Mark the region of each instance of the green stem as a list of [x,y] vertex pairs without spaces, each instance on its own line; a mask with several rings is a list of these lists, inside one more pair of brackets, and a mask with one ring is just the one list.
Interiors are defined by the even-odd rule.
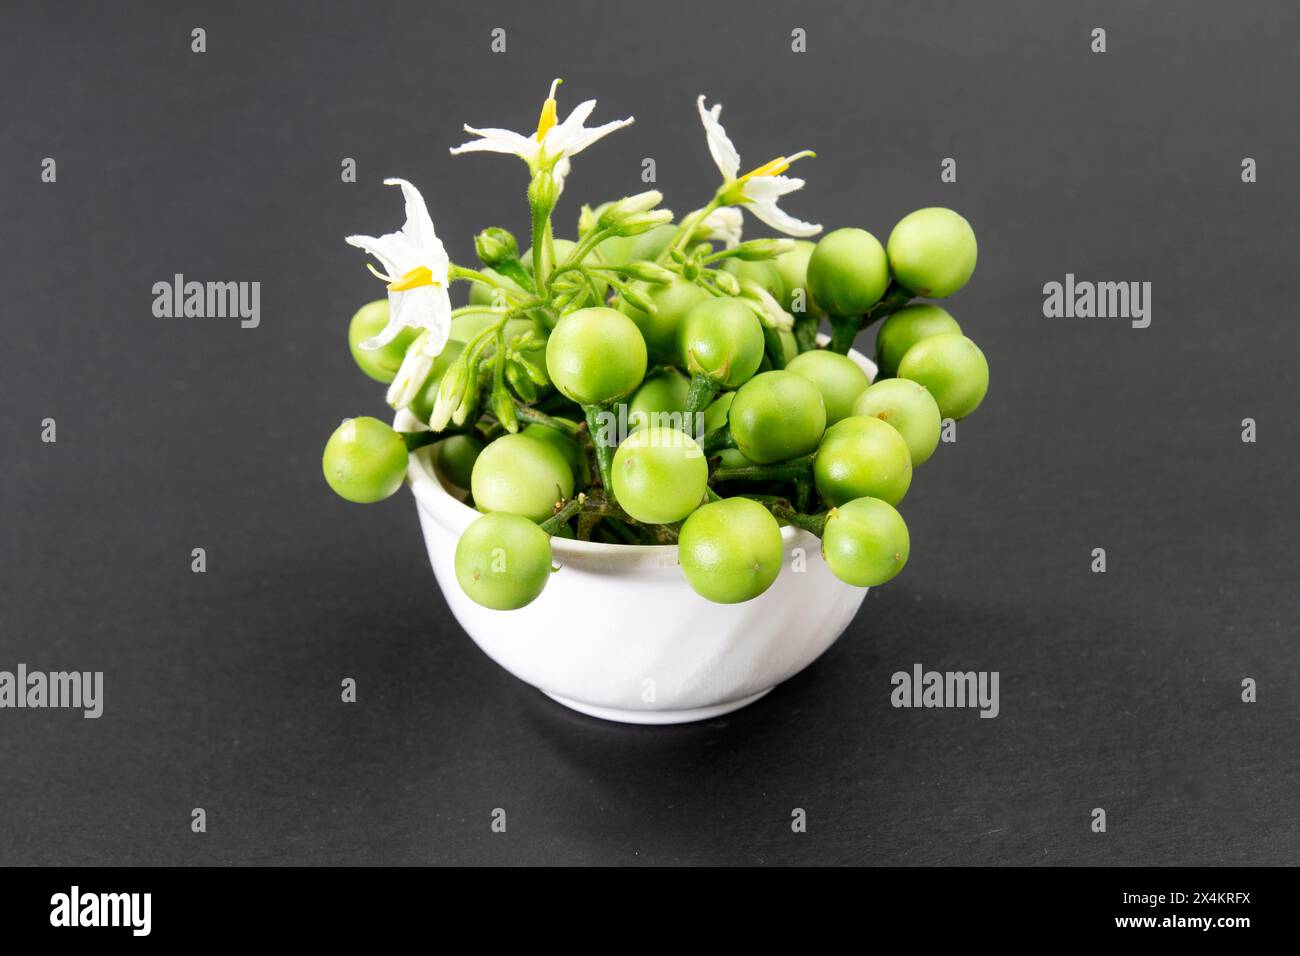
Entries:
[[672,252],[677,251],[689,241],[690,237],[707,216],[717,209],[722,204],[716,194],[709,204],[687,215],[683,220],[674,236],[655,261],[661,264],[671,257]]
[[840,354],[846,354],[852,347],[857,335],[861,328],[862,316],[834,316],[830,317],[831,331],[831,339],[827,349]]
[[553,535],[572,517],[582,511],[586,502],[586,495],[580,494],[569,500],[559,511],[539,524],[541,529],[547,533]]
[[859,316],[832,316],[830,320],[832,331],[831,341],[828,346],[829,350],[845,354],[852,348],[854,340],[861,330],[897,311],[907,304],[912,298],[913,293],[892,281],[882,298]]
[[814,454],[784,462],[766,465],[759,464],[719,468],[714,471],[711,480],[716,481],[742,480],[779,481],[796,483],[811,480]]
[[516,415],[519,420],[529,424],[538,424],[558,431],[571,438],[576,438],[580,431],[581,426],[577,425],[572,422],[549,415],[532,406],[516,401]]
[[706,409],[722,386],[711,377],[698,373],[692,375],[684,410],[684,421],[689,422],[695,422],[694,416]]
[[824,532],[825,525],[829,516],[829,512],[815,515],[808,515],[792,509],[779,502],[764,502],[774,516],[792,526],[809,532],[820,538]]
[[814,349],[816,345],[816,337],[820,323],[817,316],[803,311],[794,315],[794,325],[793,332],[800,353]]
[[499,263],[495,268],[502,275],[512,280],[522,288],[529,291],[535,291],[535,285],[532,277],[517,258]]
[[443,432],[423,431],[399,433],[405,443],[408,453],[435,443],[448,437],[448,432],[453,430],[448,430]]
[[724,425],[704,435],[700,443],[702,449],[707,456],[722,450],[737,447],[734,437],[730,431],[729,425]]
[[532,207],[531,227],[533,270],[533,278],[536,289],[549,288],[549,265],[546,260],[550,227],[550,208],[542,205],[536,205]]
[[597,405],[582,405],[591,441],[596,453],[597,463],[602,485],[610,499],[614,499],[611,480],[612,465],[614,446],[608,442],[609,436],[607,430],[601,425],[600,414],[607,409]]

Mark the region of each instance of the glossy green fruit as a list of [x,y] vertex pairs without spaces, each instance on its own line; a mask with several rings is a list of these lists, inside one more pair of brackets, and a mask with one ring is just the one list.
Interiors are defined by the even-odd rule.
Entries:
[[458,582],[467,596],[480,605],[493,610],[508,611],[526,606],[542,593],[551,573],[552,556],[549,536],[536,524],[520,516],[503,513],[491,513],[477,518],[466,530],[458,542],[455,555],[455,571]]
[[573,471],[562,453],[547,442],[520,433],[504,435],[487,445],[474,464],[471,479],[471,489],[475,506],[482,512],[508,512],[539,522],[551,517],[557,503],[572,495],[574,487]]
[[826,412],[820,392],[814,384],[790,371],[775,370],[758,374],[739,388],[729,410],[730,429],[740,451],[749,459],[760,464],[780,462],[810,454],[817,448],[826,427]]
[[784,553],[780,526],[770,512],[760,504],[748,498],[730,498],[700,506],[686,521],[679,536],[679,559],[686,578],[696,592],[710,601],[727,604],[750,600],[766,591],[779,575]]
[[405,477],[408,463],[408,452],[403,438],[388,425],[372,417],[359,417],[343,421],[328,440],[323,453],[322,466],[325,480],[339,496],[356,503],[372,503],[389,497],[400,488]]
[[[491,306],[503,305],[504,301],[498,301],[497,289],[483,282],[476,280],[471,283],[468,299],[470,305]],[[493,278],[513,291],[523,295],[528,294],[518,283],[490,268],[484,267],[479,271]],[[530,263],[524,263],[525,269],[530,268]]]
[[647,376],[628,402],[628,427],[631,431],[654,424],[676,427],[682,427],[682,415],[689,389],[689,381],[677,371],[661,369]]
[[627,396],[640,384],[646,373],[647,355],[644,339],[633,321],[622,313],[606,307],[595,307],[575,311],[563,317],[551,333],[546,350],[546,364],[552,382],[565,396],[582,405],[602,405]]
[[478,438],[468,435],[454,435],[436,444],[436,459],[437,468],[448,481],[460,488],[466,489],[470,487],[474,465],[485,444]]
[[411,401],[408,408],[420,421],[427,424],[431,417],[439,386],[444,375],[463,350],[463,342],[449,340],[443,350],[434,361],[431,371],[424,385]]
[[682,520],[699,506],[703,500],[708,479],[707,461],[698,444],[681,430],[672,427],[648,426],[635,432],[619,445],[615,454],[611,476],[615,496],[620,506],[638,521],[650,524],[665,524]]
[[715,399],[704,411],[704,434],[717,430],[727,423],[730,407],[735,397],[736,392],[724,392]]
[[[808,289],[807,269],[810,259],[816,248],[816,243],[808,240],[796,240],[794,249],[772,260],[781,278],[785,296],[780,300],[783,308],[795,315],[807,313],[824,318],[825,312],[816,303]],[[802,290],[802,296],[795,295],[798,290]],[[802,304],[802,308],[795,307]]]
[[920,296],[942,298],[953,294],[964,286],[975,269],[977,257],[977,242],[969,222],[953,210],[939,207],[930,207],[908,214],[895,226],[888,239],[888,256],[890,269],[900,285]]
[[807,282],[817,304],[830,315],[849,316],[862,314],[882,297],[891,278],[884,248],[870,232],[856,228],[842,228],[827,234],[816,245],[807,265]]
[[[542,424],[532,423],[523,428],[520,433],[529,437],[545,442],[558,450],[569,464],[577,483],[576,487],[585,487],[590,481],[589,467],[583,450],[576,440],[559,430]],[[566,419],[559,419],[575,426],[576,422]]]
[[971,414],[982,402],[989,387],[989,366],[981,350],[969,338],[956,334],[946,334],[926,338],[909,349],[899,366],[898,376],[922,384],[934,398],[943,418],[959,419]]
[[682,321],[678,337],[678,352],[685,367],[692,374],[704,375],[726,388],[738,387],[754,375],[763,359],[764,339],[761,324],[752,310],[733,297],[713,297],[693,307]]
[[827,424],[831,425],[852,414],[853,403],[868,388],[870,381],[865,371],[851,359],[844,355],[823,349],[815,349],[798,355],[785,369],[789,372],[806,379],[818,389],[825,405]]
[[677,361],[677,336],[682,320],[692,307],[713,297],[694,282],[679,278],[665,284],[639,283],[635,288],[656,307],[654,313],[650,314],[620,299],[617,308],[630,317],[642,333],[650,359],[661,364],[671,364]]
[[780,352],[774,362],[778,369],[785,369],[799,355],[798,344],[792,331],[784,329],[775,330],[780,345]]
[[827,429],[814,462],[814,478],[817,489],[827,503],[833,506],[861,497],[879,498],[893,505],[901,501],[910,485],[913,468],[907,444],[897,430],[876,418],[861,416],[851,416]]
[[740,281],[752,281],[768,292],[780,303],[786,296],[785,282],[774,260],[763,260],[747,261],[735,258],[725,258],[720,265],[721,270],[727,272]]
[[954,333],[961,334],[961,329],[955,319],[944,308],[929,304],[916,304],[903,307],[886,318],[878,331],[876,345],[876,360],[881,378],[896,376],[899,363],[910,348],[923,339],[936,335]]
[[920,466],[932,456],[940,439],[942,419],[938,405],[925,387],[907,379],[895,378],[883,380],[873,385],[860,395],[853,407],[853,415],[873,417],[885,422],[896,429],[907,444],[913,466]]
[[387,325],[390,315],[390,307],[387,299],[372,301],[361,307],[349,322],[348,341],[351,354],[358,367],[369,377],[384,384],[389,384],[394,380],[409,346],[417,336],[418,330],[411,328],[403,328],[392,341],[379,349],[367,350],[360,347],[361,342],[379,334]]
[[878,586],[891,580],[906,564],[910,550],[910,538],[905,522],[894,506],[875,498],[865,497],[849,501],[830,511],[822,537],[822,553],[831,572],[845,582],[858,587]]
[[675,235],[677,227],[672,224],[664,224],[639,235],[628,237],[612,237],[601,242],[596,248],[597,253],[604,262],[615,265],[638,261],[655,261]]

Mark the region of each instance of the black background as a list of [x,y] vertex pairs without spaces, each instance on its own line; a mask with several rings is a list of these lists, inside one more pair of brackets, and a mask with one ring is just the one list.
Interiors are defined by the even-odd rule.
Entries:
[[[95,721],[67,711],[0,711],[0,863],[785,863],[1236,864],[1293,862],[1297,854],[1296,533],[1296,7],[1285,2],[1049,5],[1024,3],[291,4],[6,4],[0,51],[3,479],[0,668],[104,670],[105,716]],[[336,500],[319,475],[320,446],[341,417],[383,413],[382,390],[354,369],[344,341],[348,316],[383,290],[342,236],[399,226],[402,204],[381,178],[404,175],[421,187],[454,260],[471,261],[471,233],[491,223],[526,232],[525,167],[511,156],[448,156],[463,123],[529,129],[552,76],[564,76],[560,110],[597,96],[597,122],[634,114],[638,122],[576,159],[558,221],[571,234],[579,204],[639,190],[640,158],[654,156],[668,204],[682,213],[705,201],[716,180],[693,104],[697,92],[717,100],[747,166],[808,146],[820,153],[797,170],[810,184],[785,205],[800,218],[886,233],[907,210],[942,203],[968,215],[980,236],[980,268],[950,308],[989,356],[994,384],[985,405],[918,475],[904,506],[914,545],[907,573],[870,596],[850,630],[819,662],[751,708],[703,725],[639,729],[568,713],[489,662],[450,618],[430,572],[409,494],[365,509]],[[919,661],[928,668],[1000,671],[1002,716],[889,707],[890,675]],[[1065,276],[1153,282],[1153,322],[1043,318],[1041,286]],[[179,272],[191,279],[262,282],[262,323],[153,317],[151,286]],[[958,183],[939,182],[940,160],[958,159]],[[191,548],[207,549],[208,573],[190,573]],[[1244,156],[1259,161],[1259,183],[1240,182]],[[1089,832],[1092,808],[1108,810],[1108,833]],[[40,442],[42,418],[58,420],[58,444]],[[1245,676],[1259,681],[1259,703],[1239,701]],[[342,678],[357,679],[358,703],[339,702]],[[790,52],[791,28],[807,29],[808,53]],[[508,29],[508,53],[489,52],[495,26]],[[1090,573],[1092,548],[1107,549],[1108,573]],[[207,810],[208,833],[190,832],[191,808]],[[42,158],[57,159],[58,183],[40,182]],[[358,183],[340,182],[342,158],[357,159]],[[207,29],[207,53],[190,52],[192,27]],[[1259,421],[1258,443],[1239,440],[1246,416]],[[790,832],[794,807],[808,811],[808,833]],[[1096,26],[1108,29],[1108,52],[1089,51]],[[496,807],[508,811],[508,833],[489,830]]]

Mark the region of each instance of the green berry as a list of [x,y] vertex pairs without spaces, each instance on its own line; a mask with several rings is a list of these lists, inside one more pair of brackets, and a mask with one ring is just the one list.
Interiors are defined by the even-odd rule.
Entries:
[[400,488],[405,477],[408,463],[408,451],[403,438],[387,424],[370,416],[344,420],[327,441],[322,460],[323,473],[330,487],[340,496],[352,502],[371,503],[388,498]]
[[457,580],[466,595],[483,607],[502,611],[513,610],[526,606],[542,593],[552,571],[550,537],[536,524],[523,517],[504,513],[491,513],[477,518],[462,535],[456,547],[455,570]]
[[975,269],[977,257],[977,242],[969,222],[953,210],[939,207],[931,207],[915,211],[906,216],[895,226],[888,240],[889,265],[895,278],[902,286],[920,296],[938,298],[950,296],[964,286]]
[[807,279],[812,296],[820,307],[831,315],[840,316],[860,315],[881,299],[889,283],[890,275],[885,249],[871,233],[858,228],[842,228],[827,234],[818,242],[808,262]]

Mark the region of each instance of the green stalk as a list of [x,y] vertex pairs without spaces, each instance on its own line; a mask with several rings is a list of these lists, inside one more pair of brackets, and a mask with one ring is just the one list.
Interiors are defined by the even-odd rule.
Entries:
[[720,383],[708,376],[697,373],[692,375],[684,410],[684,420],[688,422],[694,422],[694,415],[703,411],[712,401],[721,387]]
[[516,401],[516,415],[519,420],[529,424],[537,424],[554,429],[571,438],[576,438],[579,433],[581,427],[569,421],[554,417],[543,412],[534,407]]
[[829,512],[813,515],[805,514],[787,507],[779,502],[763,502],[777,519],[783,521],[792,526],[809,532],[820,538],[823,534],[827,520],[831,516]]
[[580,494],[570,499],[559,511],[540,524],[541,529],[548,534],[554,535],[569,519],[583,510],[586,500],[585,495]]
[[599,416],[606,409],[597,405],[582,405],[590,438],[596,453],[597,463],[602,485],[610,499],[614,499],[611,480],[612,464],[614,449],[605,439],[609,437],[600,425]]
[[810,455],[780,463],[764,465],[757,464],[731,467],[721,467],[712,472],[711,481],[747,480],[766,481],[777,481],[797,483],[811,480],[814,455]]
[[704,435],[700,443],[702,449],[706,455],[711,455],[721,450],[738,447],[728,425],[724,425]]

